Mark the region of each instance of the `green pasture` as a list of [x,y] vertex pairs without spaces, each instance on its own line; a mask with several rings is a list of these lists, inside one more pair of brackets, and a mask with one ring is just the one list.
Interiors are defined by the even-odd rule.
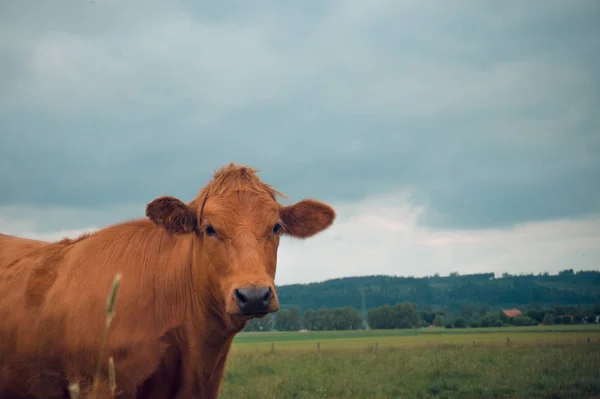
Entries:
[[[573,326],[473,329],[437,329],[308,332],[282,332],[242,333],[237,336],[228,360],[219,399],[321,399],[467,398],[600,398],[600,326]],[[317,342],[322,349],[317,352]]]
[[442,345],[443,344],[506,344],[508,338],[510,344],[563,343],[592,342],[600,343],[600,325],[561,325],[557,326],[511,327],[496,328],[462,329],[428,328],[404,330],[317,331],[303,332],[248,332],[237,334],[232,349],[232,353],[253,350],[263,351],[270,350],[302,350],[315,351],[319,345],[320,350],[335,349],[357,349],[375,346],[382,348]]
[[484,398],[544,398],[563,399],[598,398],[600,394],[600,343],[574,343],[570,344],[504,345],[444,345],[433,347],[409,347],[398,349],[313,352],[306,351],[238,352],[229,357],[219,399],[358,399],[435,398],[477,399]]

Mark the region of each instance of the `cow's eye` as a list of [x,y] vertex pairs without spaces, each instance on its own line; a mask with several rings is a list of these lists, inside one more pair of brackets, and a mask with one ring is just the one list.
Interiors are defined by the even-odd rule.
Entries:
[[216,234],[216,233],[215,229],[211,226],[210,225],[205,228],[205,230],[206,234],[210,236],[215,236]]
[[281,229],[281,225],[278,223],[276,223],[273,228],[273,233],[277,234],[280,230]]

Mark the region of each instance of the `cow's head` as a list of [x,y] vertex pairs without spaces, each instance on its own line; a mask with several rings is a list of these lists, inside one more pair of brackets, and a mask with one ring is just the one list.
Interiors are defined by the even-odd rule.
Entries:
[[262,317],[280,308],[274,282],[277,263],[277,252],[281,235],[306,239],[328,228],[335,220],[335,211],[328,205],[315,200],[307,199],[286,207],[277,202],[276,195],[282,195],[258,179],[254,169],[231,164],[216,172],[212,181],[200,191],[196,198],[187,205],[172,197],[161,197],[148,204],[146,214],[151,219],[173,233],[184,234],[193,234],[198,238],[199,248],[197,267],[202,269],[197,271],[202,277],[202,289],[211,294],[211,303],[215,303],[219,310],[237,326],[242,327],[246,321],[254,317]]

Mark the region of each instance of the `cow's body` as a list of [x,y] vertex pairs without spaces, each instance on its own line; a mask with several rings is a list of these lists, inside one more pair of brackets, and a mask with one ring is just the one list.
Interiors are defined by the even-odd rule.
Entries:
[[[201,215],[206,198],[197,199],[188,204],[193,211],[181,215],[188,205],[158,198],[147,209],[149,219],[130,221],[105,228],[76,240],[64,240],[54,243],[21,239],[3,235],[0,240],[0,398],[68,398],[68,382],[79,382],[83,399],[90,390],[105,322],[107,295],[116,272],[122,275],[115,316],[111,324],[103,365],[111,355],[115,362],[118,398],[216,398],[229,348],[235,335],[250,317],[233,316],[230,307],[235,305],[227,284],[235,278],[235,284],[258,283],[264,272],[250,273],[252,262],[258,265],[272,260],[255,261],[265,252],[269,257],[274,244],[230,238],[218,241],[201,233],[194,214]],[[214,274],[220,257],[233,266],[239,263],[238,252],[248,259],[243,279],[239,274],[217,278]],[[104,365],[98,398],[110,397]],[[223,202],[206,204],[217,215]],[[302,209],[296,208],[293,216],[288,216],[290,225]],[[322,224],[326,227],[333,221],[332,217]]]
[[49,244],[49,242],[13,236],[0,233],[0,267],[3,265],[7,265],[17,260],[36,249]]

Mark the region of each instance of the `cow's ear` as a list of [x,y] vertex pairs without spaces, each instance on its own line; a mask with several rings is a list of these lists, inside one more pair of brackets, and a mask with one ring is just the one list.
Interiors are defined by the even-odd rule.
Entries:
[[146,216],[158,225],[162,226],[168,231],[174,233],[189,233],[197,231],[197,218],[194,210],[175,197],[164,196],[156,199],[149,203],[146,208]]
[[330,206],[324,203],[310,199],[305,199],[295,204],[280,208],[280,218],[284,225],[284,233],[291,236],[299,238],[305,238],[310,237],[326,229],[331,226],[336,216],[334,209]]

